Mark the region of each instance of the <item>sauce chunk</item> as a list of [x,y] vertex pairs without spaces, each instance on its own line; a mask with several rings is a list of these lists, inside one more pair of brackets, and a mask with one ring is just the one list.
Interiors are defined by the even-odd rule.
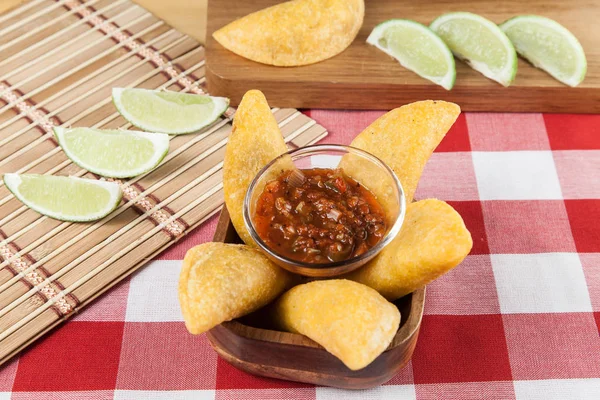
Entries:
[[267,183],[258,200],[254,217],[254,222],[258,235],[275,252],[294,260],[310,263],[324,263],[340,261],[359,256],[378,243],[385,236],[386,228],[384,211],[372,193],[356,181],[345,175],[342,169],[309,169],[305,170],[285,172],[276,179]]

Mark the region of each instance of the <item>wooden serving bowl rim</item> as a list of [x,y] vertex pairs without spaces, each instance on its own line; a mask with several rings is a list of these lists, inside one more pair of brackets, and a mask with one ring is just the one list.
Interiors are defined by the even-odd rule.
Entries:
[[[232,321],[224,322],[220,325],[240,336],[248,339],[315,348],[324,348],[317,343],[303,335],[293,333],[253,327],[242,323],[238,321],[234,320]],[[396,347],[405,344],[418,330],[420,326],[423,314],[426,288],[423,287],[406,296],[411,296],[411,301],[410,310],[408,318],[400,327],[386,351],[390,351]],[[213,240],[217,242],[229,243],[229,239],[233,234],[237,235],[231,223],[227,207],[223,206],[219,219]]]

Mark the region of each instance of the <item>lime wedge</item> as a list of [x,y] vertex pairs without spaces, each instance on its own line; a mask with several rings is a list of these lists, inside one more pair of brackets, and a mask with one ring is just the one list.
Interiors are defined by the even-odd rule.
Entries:
[[169,136],[165,134],[118,130],[105,130],[86,128],[74,128],[68,129],[55,127],[54,132],[62,148],[68,157],[76,164],[89,171],[105,177],[124,178],[136,176],[147,172],[153,169],[160,163],[167,153],[169,148]]
[[96,220],[106,216],[117,207],[121,199],[121,189],[117,183],[111,182],[71,177],[44,175],[6,173],[3,178],[6,186],[18,199],[31,209],[49,217],[64,221],[81,222]]
[[432,22],[430,27],[448,46],[455,56],[464,61],[471,67],[485,76],[508,87],[515,77],[517,69],[517,57],[514,47],[504,32],[494,23],[478,15],[465,12],[456,12],[442,15]]
[[519,54],[535,66],[545,71],[564,84],[574,87],[581,83],[585,77],[587,70],[587,62],[582,46],[570,31],[555,21],[548,18],[532,15],[525,15],[512,18],[499,26],[506,34],[512,42]]
[[443,41],[427,27],[414,21],[399,19],[392,19],[377,25],[367,39],[367,42],[393,57],[404,67],[429,80],[449,90],[453,87],[456,75],[454,59],[451,52]]
[[131,88],[126,89],[120,88],[114,88],[112,92],[113,101],[120,114],[133,125],[145,131],[173,134],[182,134],[195,132],[209,125],[225,112],[229,104],[229,100],[225,98],[166,91]]

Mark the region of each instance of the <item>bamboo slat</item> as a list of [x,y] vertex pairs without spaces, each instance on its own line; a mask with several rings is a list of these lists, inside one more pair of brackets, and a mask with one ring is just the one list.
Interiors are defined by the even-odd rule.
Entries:
[[[104,180],[71,163],[54,141],[51,129],[55,125],[134,129],[115,110],[110,98],[111,87],[135,87],[204,93],[204,49],[198,43],[127,0],[34,0],[0,17],[0,49],[4,57],[0,60],[0,173],[13,172],[79,176]],[[226,115],[207,128],[194,134],[171,137],[169,154],[158,169],[129,180],[118,181],[125,193],[123,204],[103,220],[84,224],[68,223],[47,218],[25,207],[0,183],[0,364],[4,362],[49,330],[68,318],[217,212],[222,205],[222,162],[234,112],[231,108]],[[315,143],[327,134],[325,129],[295,109],[272,109],[290,148]]]

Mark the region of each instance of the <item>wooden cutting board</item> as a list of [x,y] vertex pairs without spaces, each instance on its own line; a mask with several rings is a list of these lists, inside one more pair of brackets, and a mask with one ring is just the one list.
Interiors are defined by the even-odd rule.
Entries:
[[[33,0],[0,16],[0,175],[11,172],[80,176],[91,179],[102,179],[72,164],[53,138],[52,127],[57,125],[133,129],[117,112],[111,101],[111,87],[138,87],[204,94],[204,47],[128,0]],[[121,205],[104,219],[87,223],[69,223],[47,218],[26,207],[12,195],[0,179],[0,364],[48,331],[73,315],[111,287],[188,233],[218,211],[222,204],[222,161],[235,110],[230,108],[223,117],[199,132],[171,137],[169,153],[157,169],[129,180],[118,180],[124,193]],[[273,109],[274,115],[289,146],[293,148],[313,143],[326,135],[325,129],[295,109]]]
[[[211,93],[230,97],[235,105],[248,88],[262,89],[274,105],[281,107],[333,108],[350,109],[390,109],[409,102],[425,99],[440,99],[456,102],[466,111],[600,113],[600,1],[594,0],[507,0],[499,2],[492,0],[433,0],[427,1],[367,0],[364,24],[356,39],[348,49],[339,55],[323,62],[303,67],[281,68],[259,64],[230,53],[212,38],[212,32],[239,17],[280,2],[276,0],[228,0],[226,8],[222,6],[223,1],[209,1],[207,41],[207,85]],[[394,18],[412,19],[428,25],[439,15],[454,11],[471,11],[499,23],[519,14],[536,14],[553,18],[571,30],[579,39],[587,55],[588,71],[585,81],[578,88],[571,88],[560,83],[545,73],[519,59],[517,79],[509,88],[505,88],[474,71],[458,60],[456,86],[448,92],[400,66],[395,60],[366,43],[366,38],[378,23]]]

